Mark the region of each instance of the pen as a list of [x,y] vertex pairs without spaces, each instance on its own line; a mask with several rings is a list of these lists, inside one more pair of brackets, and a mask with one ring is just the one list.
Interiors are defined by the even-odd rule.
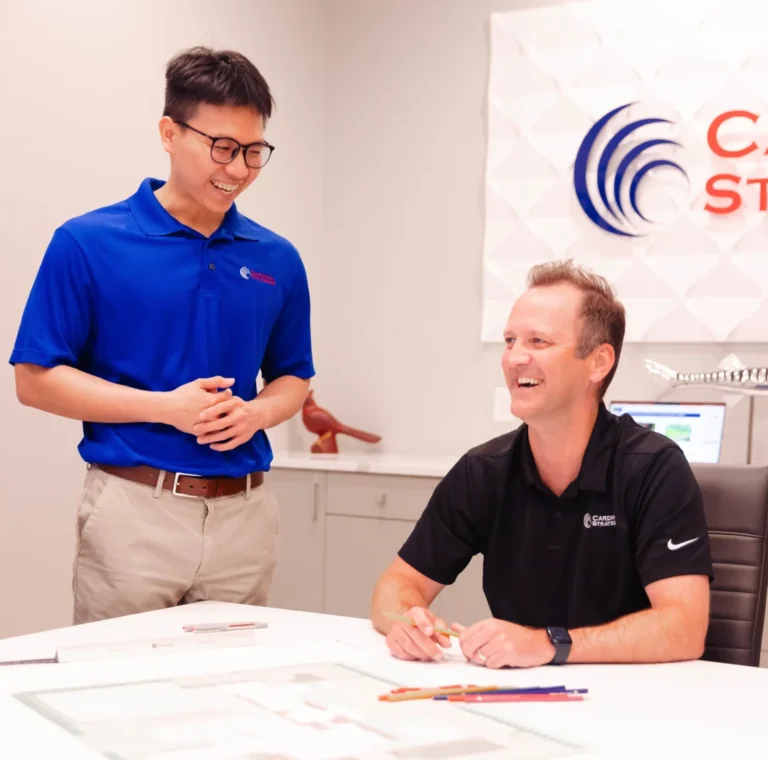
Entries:
[[[564,687],[533,687],[529,688],[509,689],[502,688],[473,692],[473,695],[482,695],[486,694],[499,695],[503,695],[507,694],[511,695],[520,694],[528,695],[545,694],[587,694],[589,689],[567,689]],[[448,699],[448,695],[440,694],[434,696],[432,700],[444,700]]]
[[[407,623],[413,626],[417,625],[413,618],[408,616],[385,612],[384,615],[388,618],[392,620]],[[435,632],[445,635],[455,637],[459,637],[460,633],[451,629],[438,626],[432,626]]]
[[[587,689],[568,689],[564,686],[557,686],[553,687],[532,687],[510,688],[498,687],[500,688],[486,687],[483,691],[472,692],[479,695],[486,694],[502,695],[500,694],[545,694],[566,693],[570,694],[583,693],[587,693]],[[433,699],[438,700],[447,698],[443,695],[436,695]]]
[[234,622],[189,624],[182,627],[185,632],[221,632],[235,630],[263,628],[267,628],[267,622],[249,621],[247,622]]
[[454,687],[443,687],[419,689],[413,689],[405,691],[398,691],[378,696],[379,701],[402,701],[418,699],[430,699],[438,695],[446,695],[453,694],[457,695],[476,692],[488,693],[490,687],[484,686],[458,686]]
[[574,695],[567,693],[542,693],[526,694],[522,693],[514,694],[472,694],[452,695],[448,696],[447,701],[469,703],[521,702],[551,702],[584,701],[583,695]]
[[466,703],[489,703],[512,702],[557,702],[584,701],[583,695],[572,695],[565,693],[553,693],[551,694],[502,694],[498,695],[490,694],[481,694],[457,695],[449,697],[449,701],[456,701]]

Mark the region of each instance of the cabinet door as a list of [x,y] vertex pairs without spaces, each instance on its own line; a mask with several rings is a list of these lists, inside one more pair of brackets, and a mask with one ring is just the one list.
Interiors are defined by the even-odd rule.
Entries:
[[408,476],[331,472],[328,479],[328,514],[357,516],[375,518],[388,518],[415,522],[421,516],[439,480],[434,478]]
[[269,606],[288,609],[316,612],[323,612],[323,557],[325,518],[324,506],[326,479],[325,473],[304,470],[274,469],[266,474],[266,486],[277,496],[280,513],[280,555],[269,597]]
[[374,588],[381,574],[391,563],[413,528],[415,523],[409,521],[336,515],[327,515],[326,524],[325,613],[366,618],[370,617],[370,607]]
[[492,616],[489,609],[482,587],[483,555],[476,555],[452,585],[444,588],[437,600],[439,613],[448,625],[457,622],[467,626]]

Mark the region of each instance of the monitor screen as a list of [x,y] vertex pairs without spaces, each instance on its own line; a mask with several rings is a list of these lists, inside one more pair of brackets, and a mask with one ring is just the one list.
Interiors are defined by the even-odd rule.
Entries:
[[690,462],[701,463],[718,463],[720,457],[726,407],[724,403],[680,403],[662,402],[612,401],[609,410],[616,415],[628,414],[639,424],[667,436],[678,444]]

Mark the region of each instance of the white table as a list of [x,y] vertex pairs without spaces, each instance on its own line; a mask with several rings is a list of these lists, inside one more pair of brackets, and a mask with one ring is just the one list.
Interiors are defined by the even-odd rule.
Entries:
[[[158,654],[79,663],[0,666],[0,756],[5,760],[28,758],[96,758],[105,756],[88,748],[82,740],[12,695],[37,691],[208,675],[271,669],[307,663],[346,663],[349,667],[398,685],[435,686],[456,683],[536,685],[563,684],[589,688],[589,700],[579,704],[501,704],[472,707],[499,720],[488,720],[489,735],[501,729],[534,737],[539,733],[556,741],[563,751],[548,750],[543,757],[609,758],[614,757],[726,757],[749,751],[753,757],[768,755],[768,670],[699,662],[646,666],[595,666],[573,665],[516,671],[493,671],[466,663],[456,646],[440,664],[400,662],[389,656],[383,641],[366,620],[221,603],[208,602],[8,639],[0,641],[0,660],[50,657],[61,647],[131,640],[146,640],[180,635],[183,623],[264,620],[269,627],[253,634],[253,645],[216,650]],[[369,694],[362,709],[383,711],[415,726],[416,716],[430,716],[438,721],[433,740],[438,741],[458,724],[460,706],[443,702],[381,703]],[[222,751],[152,755],[153,759],[256,757],[260,755],[227,754]],[[295,732],[272,737],[278,743],[295,739]],[[271,730],[285,724],[275,717]],[[476,755],[485,758],[501,756],[493,752]]]

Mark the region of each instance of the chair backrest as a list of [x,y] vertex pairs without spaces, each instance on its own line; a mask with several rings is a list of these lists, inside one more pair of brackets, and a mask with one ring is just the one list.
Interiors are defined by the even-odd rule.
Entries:
[[711,588],[710,624],[703,659],[736,664],[759,666],[768,583],[768,467],[752,465],[691,464],[701,490],[711,542],[714,578]]

